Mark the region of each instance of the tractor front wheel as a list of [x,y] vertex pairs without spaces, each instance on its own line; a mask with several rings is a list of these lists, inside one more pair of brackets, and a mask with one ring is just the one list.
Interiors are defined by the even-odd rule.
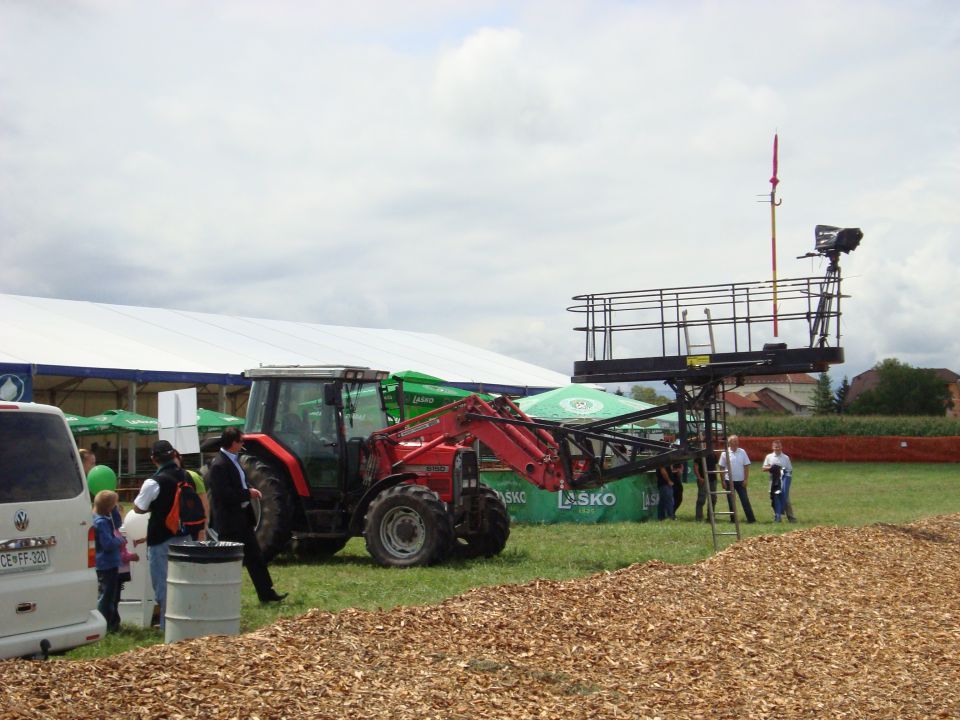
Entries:
[[455,548],[457,557],[468,559],[480,557],[492,557],[499,554],[505,548],[510,532],[510,517],[505,504],[493,489],[482,484],[477,487],[463,488],[464,522],[457,527],[457,536]]
[[364,532],[368,552],[381,566],[396,567],[427,566],[441,561],[446,558],[453,541],[453,531],[451,519],[444,504],[432,490],[420,485],[401,484],[387,489],[378,495],[370,504],[365,517]]

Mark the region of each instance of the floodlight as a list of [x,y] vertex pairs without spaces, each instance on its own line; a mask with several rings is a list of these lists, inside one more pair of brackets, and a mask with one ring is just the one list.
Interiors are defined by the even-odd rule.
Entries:
[[840,253],[849,253],[857,248],[863,236],[862,231],[858,228],[841,228],[818,224],[815,228],[815,249],[817,254],[828,256]]

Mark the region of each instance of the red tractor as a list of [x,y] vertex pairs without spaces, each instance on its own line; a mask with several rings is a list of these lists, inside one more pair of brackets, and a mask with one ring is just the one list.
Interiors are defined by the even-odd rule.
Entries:
[[494,556],[503,550],[511,530],[507,508],[496,492],[479,481],[477,442],[483,442],[497,457],[535,485],[553,491],[601,484],[589,439],[576,438],[583,451],[573,458],[561,430],[532,421],[504,397],[489,403],[474,395],[407,421],[390,426],[380,382],[387,373],[357,367],[279,366],[255,368],[244,373],[252,380],[242,458],[250,484],[264,494],[258,509],[257,537],[268,559],[294,541],[297,547],[321,554],[334,554],[352,537],[362,535],[373,558],[382,565],[398,567],[433,564],[455,553],[461,557]]

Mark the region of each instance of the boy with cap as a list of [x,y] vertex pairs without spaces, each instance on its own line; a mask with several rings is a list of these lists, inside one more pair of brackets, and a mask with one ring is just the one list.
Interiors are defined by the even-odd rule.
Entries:
[[175,449],[168,440],[160,440],[153,444],[151,459],[157,468],[156,474],[145,480],[134,502],[134,510],[138,513],[150,513],[147,530],[147,555],[155,598],[160,608],[160,627],[162,631],[165,627],[166,587],[169,546],[177,537],[166,526],[165,521],[175,499],[177,484],[181,480],[193,484],[192,479],[177,465]]

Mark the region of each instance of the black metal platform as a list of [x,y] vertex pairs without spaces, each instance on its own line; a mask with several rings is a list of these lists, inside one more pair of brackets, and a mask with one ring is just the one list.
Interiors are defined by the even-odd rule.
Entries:
[[572,381],[576,383],[614,383],[637,381],[673,380],[695,385],[707,383],[723,377],[732,378],[745,375],[763,375],[793,373],[818,373],[827,371],[830,365],[842,363],[844,359],[843,348],[823,347],[819,348],[782,348],[756,351],[675,356],[661,356],[600,360],[575,361]]

